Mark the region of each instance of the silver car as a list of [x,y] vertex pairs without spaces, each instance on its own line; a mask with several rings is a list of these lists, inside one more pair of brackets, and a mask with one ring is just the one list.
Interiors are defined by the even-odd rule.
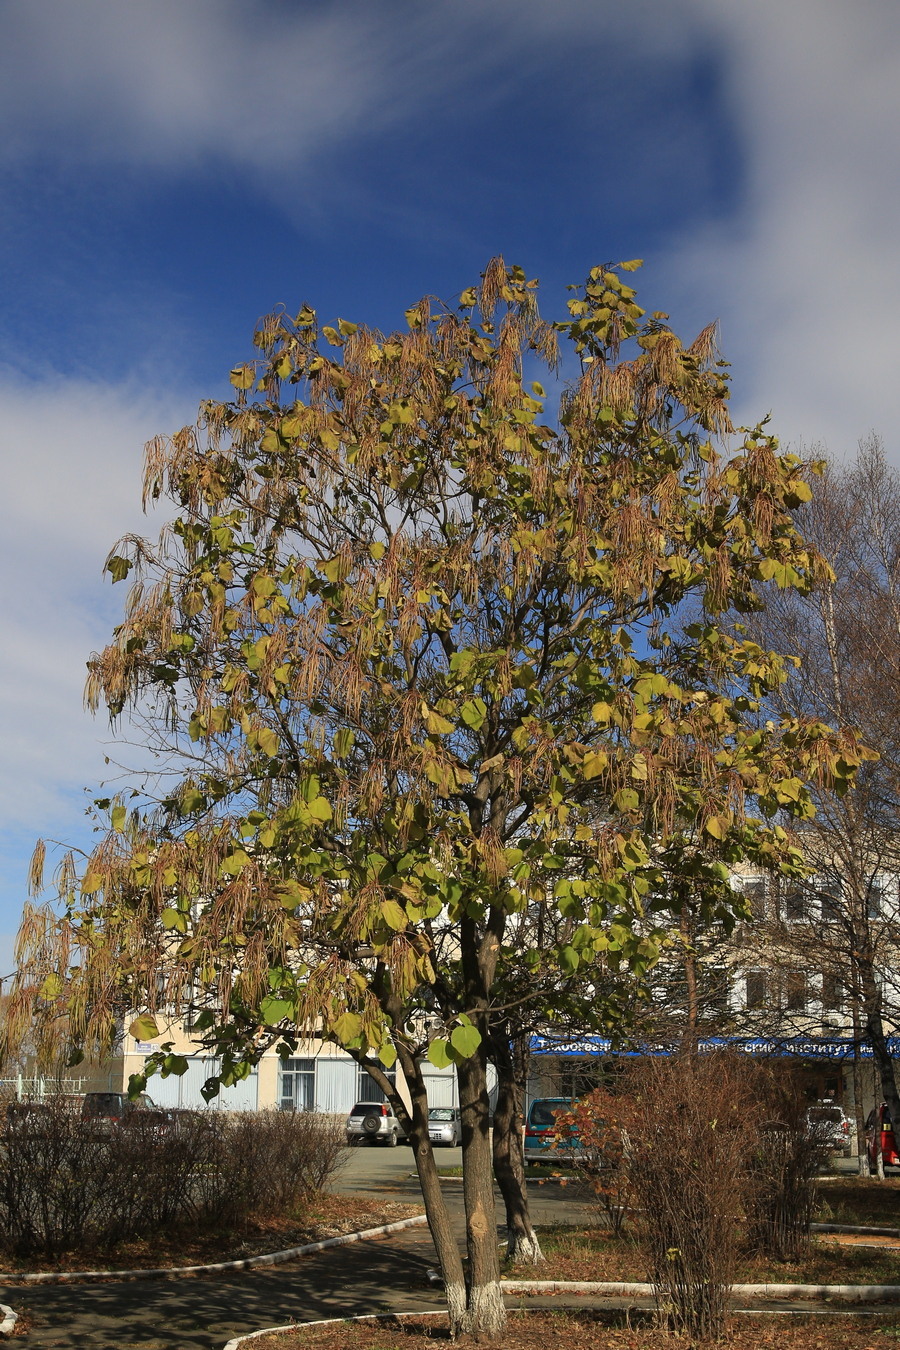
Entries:
[[453,1147],[458,1145],[461,1139],[461,1125],[459,1109],[446,1107],[433,1107],[429,1109],[428,1122],[429,1136],[432,1144],[443,1145]]
[[347,1144],[351,1146],[366,1142],[383,1144],[388,1147],[395,1147],[401,1138],[406,1138],[402,1127],[387,1103],[360,1102],[354,1105],[346,1122],[346,1134]]

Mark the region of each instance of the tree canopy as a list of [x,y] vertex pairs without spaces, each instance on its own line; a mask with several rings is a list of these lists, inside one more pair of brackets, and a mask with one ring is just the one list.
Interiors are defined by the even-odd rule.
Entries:
[[[192,1004],[196,1037],[222,1054],[226,1082],[276,1040],[286,1051],[310,1028],[414,1078],[419,1057],[457,1065],[469,1156],[487,1139],[483,1046],[500,963],[521,971],[553,964],[564,978],[590,964],[640,971],[653,962],[676,907],[727,920],[741,902],[728,885],[729,867],[744,858],[787,872],[802,869],[801,854],[775,815],[809,816],[812,789],[843,789],[860,758],[854,738],[806,715],[762,720],[760,705],[786,677],[787,663],[725,617],[758,611],[768,588],[806,592],[830,572],[797,529],[791,512],[811,495],[802,464],[759,427],[726,453],[728,380],[711,328],[684,346],[658,311],[648,318],[627,279],[637,263],[594,268],[554,324],[539,315],[536,283],[496,258],[454,307],[427,297],[406,312],[406,329],[387,335],[345,318],[324,326],[310,307],[261,322],[254,358],[232,369],[233,398],[203,403],[197,424],[147,446],[145,498],[169,498],[175,513],[156,546],[128,537],[106,562],[113,581],[132,580],[125,616],[108,648],[90,660],[89,700],[114,718],[139,717],[160,770],[137,799],[99,801],[109,826],[83,867],[66,861],[58,877],[63,906],[28,911],[12,1031],[36,1010],[48,1028],[63,1026],[75,1050],[113,1044],[126,1009],[138,1013],[144,1040]],[[505,941],[507,918],[533,906],[563,918],[546,949],[516,950]],[[471,1287],[497,1267],[474,1250],[470,1223]],[[426,990],[442,1016],[437,1030],[416,1016]],[[164,1073],[184,1068],[163,1044],[155,1061]],[[555,411],[539,379],[560,387]]]

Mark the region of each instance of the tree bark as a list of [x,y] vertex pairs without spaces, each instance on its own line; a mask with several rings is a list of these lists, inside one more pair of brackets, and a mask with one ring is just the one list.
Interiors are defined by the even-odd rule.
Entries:
[[468,1261],[466,1330],[478,1340],[493,1340],[501,1334],[506,1324],[506,1313],[501,1291],[489,1127],[489,1103],[486,1069],[486,1040],[473,1055],[457,1064],[462,1132],[463,1167],[463,1190],[466,1219],[466,1242]]
[[860,978],[866,1038],[871,1046],[883,1098],[888,1108],[895,1131],[900,1130],[900,1095],[897,1088],[893,1062],[889,1052],[882,1019],[881,994],[875,974],[873,961],[866,956],[859,963]]
[[497,1098],[495,1106],[492,1142],[494,1175],[504,1200],[507,1235],[507,1259],[535,1265],[545,1262],[544,1257],[530,1220],[523,1153],[523,1135],[525,1080],[527,1055],[518,1039],[511,1049],[508,1023],[503,1023],[492,1027],[491,1056],[497,1072]]
[[682,1050],[690,1056],[695,1057],[698,1053],[698,999],[696,958],[693,942],[692,927],[686,907],[680,917],[679,927],[683,943],[683,964],[686,988],[686,1023],[682,1038]]
[[852,1068],[854,1099],[854,1112],[857,1144],[858,1172],[862,1177],[869,1174],[865,1130],[865,1115],[863,1107],[863,1082],[860,1059],[861,1029],[859,1011],[859,993],[857,983],[857,976],[854,969],[851,992],[851,1008],[853,1039],[853,1053]]
[[427,1091],[420,1064],[401,1042],[397,1047],[399,1060],[410,1095],[411,1112],[407,1112],[403,1101],[395,1087],[386,1077],[379,1084],[388,1094],[396,1115],[405,1128],[411,1143],[429,1227],[443,1280],[451,1335],[455,1339],[467,1331],[469,1322],[466,1282],[460,1250],[446,1205],[428,1130],[428,1109]]

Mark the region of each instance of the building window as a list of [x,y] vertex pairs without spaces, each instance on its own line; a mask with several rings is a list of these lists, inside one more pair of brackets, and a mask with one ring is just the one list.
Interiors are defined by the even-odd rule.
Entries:
[[881,916],[884,911],[886,895],[886,886],[880,880],[872,879],[869,884],[867,890],[867,916],[871,919],[875,919]]
[[749,905],[752,921],[763,921],[766,917],[766,882],[764,878],[744,879],[741,884],[742,894]]
[[315,1106],[315,1061],[311,1059],[289,1059],[283,1062],[280,1071],[280,1106],[282,1110],[297,1111],[313,1111]]
[[845,995],[844,984],[840,977],[832,972],[823,972],[822,979],[822,1006],[825,1011],[839,1011],[843,1008]]
[[821,917],[824,922],[839,922],[842,915],[842,896],[840,884],[834,884],[822,889],[819,893],[821,908]]
[[768,985],[766,973],[758,970],[748,972],[746,976],[746,1009],[760,1009],[766,1007],[768,1003]]
[[806,916],[806,907],[804,889],[796,884],[785,887],[783,894],[783,916],[786,921],[790,922],[803,920]]
[[806,1010],[807,994],[806,973],[798,971],[787,972],[785,983],[785,1005],[788,1010],[802,1012]]
[[[362,1102],[383,1103],[386,1099],[386,1095],[373,1078],[363,1066],[359,1064],[357,1075],[357,1101]],[[383,1070],[392,1084],[396,1082],[396,1070]]]

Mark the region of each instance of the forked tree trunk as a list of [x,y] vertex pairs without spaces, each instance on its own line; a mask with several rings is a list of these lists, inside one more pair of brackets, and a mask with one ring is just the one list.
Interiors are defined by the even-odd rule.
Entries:
[[497,1096],[494,1113],[492,1147],[494,1175],[502,1195],[505,1208],[507,1236],[507,1259],[535,1265],[545,1262],[539,1242],[530,1221],[523,1152],[523,1131],[526,1057],[518,1043],[511,1049],[507,1025],[503,1024],[491,1030],[492,1059],[497,1072]]
[[486,1046],[484,1040],[475,1054],[457,1064],[462,1132],[463,1174],[463,1192],[466,1218],[467,1276],[467,1306],[464,1330],[481,1342],[498,1338],[506,1326],[506,1312],[500,1285],[499,1257],[493,1189],[492,1161],[489,1134],[489,1103],[486,1069]]

